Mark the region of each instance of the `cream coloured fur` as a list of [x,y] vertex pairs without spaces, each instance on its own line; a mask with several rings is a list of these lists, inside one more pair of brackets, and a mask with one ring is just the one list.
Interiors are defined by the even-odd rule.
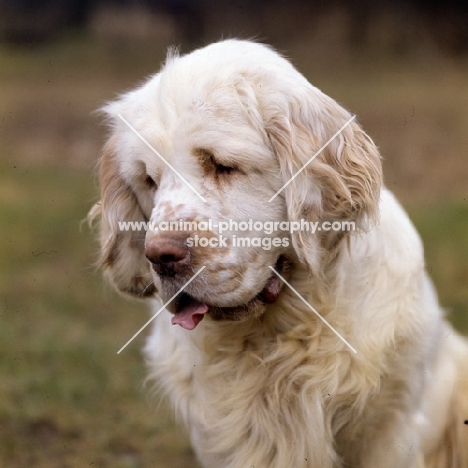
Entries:
[[[263,289],[279,256],[284,256],[290,263],[287,282],[357,349],[356,355],[284,284],[277,300],[239,321],[204,319],[192,332],[171,324],[172,313],[164,311],[156,319],[145,349],[150,375],[169,396],[190,433],[192,445],[203,467],[212,468],[468,468],[468,347],[444,319],[431,283],[424,270],[423,246],[410,221],[391,193],[382,187],[380,159],[376,146],[354,121],[308,165],[308,161],[352,115],[314,87],[282,57],[264,45],[228,39],[181,57],[172,52],[160,73],[105,108],[112,132],[101,162],[102,202],[94,207],[90,216],[101,220],[102,266],[118,290],[149,299],[155,312],[191,275],[172,278],[169,290],[145,258],[145,248],[160,239],[161,233],[119,232],[118,221],[223,219],[353,221],[361,227],[356,233],[293,233],[288,246],[247,248],[191,249],[192,275],[203,265],[205,269],[186,290],[190,295],[214,307],[237,307],[247,303]],[[186,184],[118,118],[121,114],[207,201],[202,203]],[[271,203],[267,200],[306,163],[307,167]],[[214,155],[214,169],[206,169],[206,155]]]

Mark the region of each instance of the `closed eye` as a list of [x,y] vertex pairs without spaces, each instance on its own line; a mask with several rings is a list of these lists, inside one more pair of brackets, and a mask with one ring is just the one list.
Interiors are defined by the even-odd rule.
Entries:
[[134,166],[131,171],[133,176],[134,184],[134,189],[144,190],[142,191],[148,190],[153,191],[157,189],[158,185],[154,177],[149,175],[147,165],[142,161],[136,161]]
[[244,173],[237,166],[224,164],[218,161],[216,157],[210,151],[203,149],[197,149],[193,152],[199,160],[205,174],[206,175],[211,176],[210,175],[216,179],[223,177],[230,176],[236,173]]
[[148,175],[146,175],[144,182],[146,187],[151,190],[155,190],[157,188],[157,184],[156,183],[152,177]]
[[213,155],[210,156],[211,161],[210,161],[213,166],[214,166],[216,173],[216,175],[221,175],[225,174],[228,175],[237,170],[237,168],[230,166],[225,165],[218,162],[217,162]]

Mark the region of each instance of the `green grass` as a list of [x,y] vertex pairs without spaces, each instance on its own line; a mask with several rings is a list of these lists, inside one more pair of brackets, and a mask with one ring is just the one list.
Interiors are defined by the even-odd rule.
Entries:
[[[97,196],[92,170],[103,140],[103,130],[91,111],[158,68],[166,45],[106,44],[88,38],[74,37],[67,41],[32,50],[0,47],[0,120],[4,131],[0,133],[0,315],[0,466],[20,468],[53,468],[93,466],[114,468],[161,467],[195,467],[195,462],[185,434],[174,423],[167,407],[155,410],[143,387],[145,371],[140,351],[145,337],[139,337],[118,356],[117,351],[149,317],[146,307],[117,296],[93,269],[97,245],[91,232],[80,224]],[[409,64],[379,62],[379,67],[357,67],[350,62],[308,71],[309,76],[316,75],[320,87],[356,112],[384,151],[388,185],[402,198],[425,242],[427,265],[451,320],[461,329],[468,333],[468,204],[461,194],[466,191],[466,169],[462,164],[467,144],[466,65],[441,67],[432,76]],[[303,53],[296,62],[314,64],[313,58]],[[447,107],[456,118],[447,122]],[[439,135],[444,142],[432,146]],[[444,143],[447,151],[439,152]]]
[[412,218],[422,237],[425,247],[426,267],[438,290],[441,304],[446,310],[449,319],[461,330],[468,334],[468,203],[447,203],[438,205],[422,206],[410,211]]

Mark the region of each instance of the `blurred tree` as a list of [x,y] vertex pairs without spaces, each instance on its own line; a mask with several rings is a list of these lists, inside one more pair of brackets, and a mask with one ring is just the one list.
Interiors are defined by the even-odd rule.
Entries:
[[68,27],[80,27],[85,25],[88,19],[91,7],[96,0],[0,0],[0,25],[3,38],[9,42],[18,43],[39,43],[52,38],[56,38],[58,34]]
[[421,33],[449,53],[460,53],[468,51],[468,2],[464,0],[354,0],[236,0],[232,1],[224,0],[0,0],[0,32],[5,40],[16,43],[35,43],[56,38],[59,33],[70,27],[85,27],[92,13],[98,8],[115,7],[122,9],[139,7],[149,15],[166,14],[173,18],[182,42],[197,43],[231,34],[266,37],[278,40],[298,37],[317,25],[322,15],[346,15],[346,21],[342,22],[342,40],[356,46],[372,45],[376,35],[383,31],[390,40],[389,46],[403,50],[408,47],[408,42],[416,40]]

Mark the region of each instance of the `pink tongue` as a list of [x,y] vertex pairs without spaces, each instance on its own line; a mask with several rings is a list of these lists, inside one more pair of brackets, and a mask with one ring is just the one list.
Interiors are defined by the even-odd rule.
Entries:
[[192,301],[181,309],[177,311],[175,315],[172,318],[171,323],[174,325],[179,325],[184,328],[188,330],[193,330],[203,318],[205,313],[207,313],[209,309],[207,305],[196,300],[192,298]]

